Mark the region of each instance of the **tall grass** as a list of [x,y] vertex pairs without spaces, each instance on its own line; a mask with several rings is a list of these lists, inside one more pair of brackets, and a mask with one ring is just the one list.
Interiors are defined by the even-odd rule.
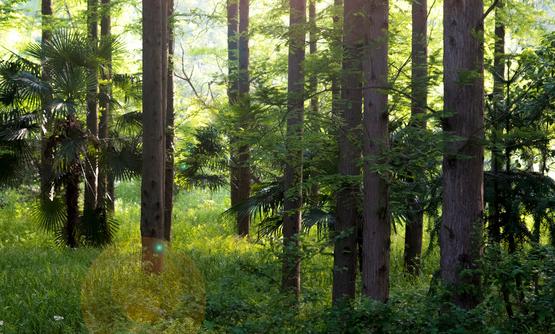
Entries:
[[[172,249],[188,255],[194,262],[204,277],[206,286],[206,314],[201,333],[275,333],[326,332],[326,315],[331,301],[332,265],[332,249],[326,240],[319,239],[315,233],[305,237],[305,258],[302,265],[303,275],[303,299],[299,314],[290,308],[279,293],[281,248],[279,238],[271,238],[244,240],[234,236],[235,227],[230,219],[222,214],[229,205],[227,192],[198,191],[178,193],[175,201]],[[41,231],[28,219],[32,200],[20,192],[12,191],[1,192],[0,225],[0,322],[0,333],[87,333],[80,307],[80,288],[90,267],[101,251],[96,249],[69,249],[56,246],[51,236]],[[140,210],[139,181],[131,181],[117,184],[116,217],[120,224],[115,243],[123,249],[136,247],[140,239]],[[424,258],[425,273],[419,278],[406,277],[402,272],[403,235],[399,233],[393,237],[392,260],[392,296],[403,296],[402,301],[417,299],[426,294],[431,276],[437,266],[437,251]]]

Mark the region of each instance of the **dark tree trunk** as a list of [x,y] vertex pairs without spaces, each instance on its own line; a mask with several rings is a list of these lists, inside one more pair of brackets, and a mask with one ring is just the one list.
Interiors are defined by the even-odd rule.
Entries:
[[[249,70],[249,0],[229,0],[227,4],[228,36],[228,66],[229,72],[228,95],[230,105],[239,116],[230,136],[231,161],[230,168],[231,205],[235,206],[247,200],[250,195],[250,182],[251,178],[250,167],[250,146],[244,142],[244,138],[240,135],[241,130],[248,127],[250,115],[249,89],[250,85]],[[245,237],[249,235],[250,225],[250,218],[248,214],[238,213],[236,217],[237,231],[238,235]]]
[[[412,88],[411,119],[410,126],[422,129],[426,129],[426,123],[423,117],[426,112],[427,104],[428,71],[427,56],[427,0],[413,0],[412,3],[412,73],[411,84]],[[424,214],[420,198],[412,195],[409,199],[409,213],[405,233],[404,266],[407,272],[414,275],[418,275],[420,271],[420,260],[422,251],[423,221]],[[416,187],[419,183],[415,178],[419,178],[419,175],[411,175],[412,181]],[[419,186],[416,193],[421,193]]]
[[[41,137],[41,152],[40,175],[40,184],[41,200],[45,200],[49,198],[52,190],[52,171],[53,159],[51,151],[48,144],[48,139],[44,132]],[[52,11],[52,0],[42,0],[41,4],[42,24],[42,38],[41,43],[43,47],[47,43],[51,40],[51,36],[52,34],[50,26],[53,12]],[[44,128],[49,129],[49,123],[50,115],[49,107],[50,99],[43,96],[42,103],[42,108],[45,114],[47,123]],[[47,83],[50,79],[48,73],[45,67],[45,61],[43,58],[42,63],[42,80]]]
[[338,172],[345,179],[337,193],[336,222],[334,256],[333,300],[336,305],[344,299],[352,299],[355,295],[357,254],[357,206],[360,196],[360,186],[357,178],[360,174],[359,162],[361,154],[360,145],[360,131],[362,112],[362,46],[364,37],[362,28],[364,21],[360,13],[363,8],[363,0],[345,0],[343,37],[344,43],[341,100],[338,116],[341,125],[338,132],[339,156]]
[[166,55],[164,30],[165,19],[167,15],[163,2],[155,1],[143,1],[143,125],[143,161],[141,195],[141,232],[145,270],[157,273],[163,269],[163,252],[159,252],[164,238],[164,187],[165,181],[164,177],[165,161],[165,125],[164,120],[166,110],[164,84],[166,73],[163,59]]
[[[463,278],[460,270],[475,269],[482,250],[483,180],[483,143],[484,134],[483,105],[483,4],[481,0],[473,1],[471,5],[457,0],[446,0],[444,4],[444,90],[445,112],[451,115],[443,120],[443,131],[450,136],[458,136],[460,140],[446,142],[443,164],[443,219],[440,235],[441,257],[441,277],[447,286],[454,288],[453,301],[462,308],[473,308],[479,301],[480,278],[478,274]],[[460,292],[464,285],[467,292]]]
[[[318,30],[317,22],[316,21],[317,17],[316,8],[316,0],[309,0],[309,54],[314,56],[317,52]],[[317,95],[318,87],[318,79],[316,71],[312,71],[309,80],[309,92],[311,97],[310,102],[310,110],[314,118],[318,119],[319,104],[319,100]]]
[[66,176],[66,180],[65,185],[66,189],[65,196],[67,220],[65,228],[66,245],[72,248],[76,248],[78,246],[77,237],[77,228],[79,220],[79,175],[78,166],[73,166]]
[[[92,65],[89,69],[89,73],[86,102],[87,106],[87,129],[94,142],[98,137],[98,68]],[[85,166],[85,181],[84,208],[86,212],[94,212],[97,200],[98,176],[98,164],[96,156],[92,153],[87,155]],[[87,18],[88,36],[89,42],[92,46],[96,47],[98,43],[98,0],[87,0]]]
[[[343,29],[341,19],[341,14],[343,7],[343,0],[334,0],[334,13],[333,18],[334,30],[330,47],[332,50],[334,55],[336,55],[338,59],[338,63],[342,63],[342,39]],[[339,73],[332,78],[331,90],[332,96],[332,116],[335,117],[339,114],[341,98],[341,79]]]
[[[239,9],[239,38],[238,42],[239,58],[238,87],[240,114],[240,128],[247,129],[251,118],[250,113],[249,89],[250,85],[249,66],[250,57],[249,42],[249,0],[240,0]],[[246,201],[250,195],[250,182],[251,178],[250,165],[250,146],[243,142],[239,144],[236,158],[237,162],[236,171],[236,204]],[[238,232],[240,236],[248,236],[250,228],[250,218],[248,214],[238,214],[237,219]],[[243,138],[239,141],[245,141]]]
[[304,120],[304,70],[306,27],[306,0],[290,0],[290,7],[289,47],[288,66],[288,100],[286,146],[286,156],[284,176],[284,187],[285,195],[284,204],[283,239],[284,247],[282,277],[282,291],[293,293],[299,300],[301,288],[300,265],[301,259],[299,240],[301,227],[302,188],[303,160],[303,152],[302,147]]
[[164,203],[165,207],[164,228],[164,239],[169,242],[171,239],[171,232],[173,217],[173,201],[174,179],[174,92],[174,86],[173,77],[174,61],[173,57],[174,53],[174,27],[173,23],[174,1],[170,0],[168,7],[168,17],[171,19],[168,22],[168,52],[169,56],[168,61],[167,86],[166,136],[166,150],[167,158],[165,168],[165,186]]
[[388,71],[388,0],[371,0],[365,3],[365,12],[369,21],[366,36],[365,54],[363,60],[364,86],[363,149],[365,159],[364,168],[364,179],[363,214],[364,218],[363,233],[363,294],[375,300],[385,302],[389,296],[390,246],[390,215],[388,203],[388,184],[385,176],[375,171],[373,163],[378,162],[383,162],[383,155],[389,144],[387,99]]
[[[109,54],[107,54],[101,69],[101,76],[102,82],[100,85],[99,105],[101,114],[99,126],[99,133],[100,147],[104,150],[108,150],[110,146],[109,137],[111,105],[110,107],[111,95],[112,63],[111,50],[111,5],[110,0],[101,0],[101,44],[110,45]],[[108,193],[109,173],[109,167],[105,163],[99,167],[98,178],[98,185],[97,206],[103,210],[107,210],[107,202],[111,200]]]
[[493,188],[493,196],[489,227],[489,233],[490,239],[494,242],[501,242],[501,205],[499,183],[499,177],[503,167],[503,153],[500,147],[500,138],[503,132],[503,127],[501,121],[504,111],[503,102],[505,98],[504,94],[505,61],[504,57],[505,51],[505,28],[501,18],[500,11],[504,5],[503,0],[499,1],[495,10],[495,27],[494,34],[495,38],[494,45],[494,60],[493,77],[494,81],[493,94],[493,102],[491,119],[492,121],[492,147],[491,152],[492,156]]

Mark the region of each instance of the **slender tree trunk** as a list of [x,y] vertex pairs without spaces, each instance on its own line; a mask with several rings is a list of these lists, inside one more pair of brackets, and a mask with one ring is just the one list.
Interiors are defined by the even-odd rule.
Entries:
[[300,296],[301,287],[300,266],[301,258],[300,245],[302,195],[303,153],[302,147],[304,120],[304,66],[306,30],[306,0],[290,0],[290,9],[289,45],[288,68],[288,101],[286,147],[286,156],[284,178],[284,189],[285,193],[284,206],[283,236],[284,247],[282,277],[282,291],[294,293],[298,300]]
[[[250,113],[249,90],[250,85],[249,70],[249,0],[228,0],[227,5],[228,35],[228,67],[229,73],[228,96],[230,105],[238,115],[238,119],[231,132],[230,138],[231,160],[230,169],[231,205],[235,206],[247,200],[250,195],[250,182],[251,178],[250,167],[250,146],[246,144],[240,134],[241,130],[249,127]],[[238,235],[245,237],[249,235],[250,225],[250,218],[248,214],[238,213],[236,217],[237,231]]]
[[443,129],[446,134],[460,138],[460,140],[448,140],[445,146],[443,165],[443,219],[440,235],[441,257],[441,277],[447,286],[454,288],[453,301],[462,308],[471,308],[479,303],[480,276],[476,274],[465,277],[461,276],[461,270],[477,268],[477,261],[481,255],[483,200],[483,143],[484,134],[483,105],[483,2],[479,0],[472,1],[472,4],[455,0],[446,0],[444,4],[444,91],[445,111],[450,115],[443,120]]
[[[101,0],[101,44],[106,45],[110,45],[109,52],[104,60],[101,70],[101,76],[102,82],[100,85],[99,105],[101,114],[99,126],[99,138],[102,150],[108,150],[110,146],[109,134],[111,106],[110,104],[111,98],[112,61],[111,50],[111,5],[110,0]],[[97,206],[103,210],[107,209],[107,201],[113,200],[109,196],[108,192],[109,172],[109,167],[106,164],[99,166],[98,179],[98,187]]]
[[345,0],[343,37],[344,43],[341,100],[340,108],[338,114],[341,125],[339,129],[337,140],[339,145],[339,162],[338,171],[345,180],[337,193],[336,220],[336,231],[334,255],[333,301],[336,305],[344,299],[351,299],[355,296],[357,253],[357,206],[360,196],[360,187],[358,177],[360,173],[359,163],[361,154],[360,145],[362,113],[362,58],[363,30],[359,28],[365,23],[360,14],[363,8],[363,0]]
[[[333,18],[334,30],[333,39],[330,46],[332,50],[334,55],[337,55],[338,63],[342,63],[342,40],[343,30],[341,17],[342,13],[343,5],[343,0],[334,0],[334,13]],[[341,80],[340,75],[335,75],[332,79],[331,94],[332,92],[332,116],[337,116],[341,107],[340,103],[341,99]]]
[[386,175],[376,172],[373,163],[378,162],[383,162],[383,155],[389,144],[387,99],[388,95],[386,88],[388,84],[388,13],[389,9],[388,0],[371,0],[365,3],[365,12],[369,21],[366,37],[365,54],[363,60],[364,86],[363,93],[364,98],[363,137],[363,151],[365,159],[364,168],[364,182],[363,213],[364,217],[363,234],[363,293],[372,299],[384,302],[389,298],[390,244],[390,215],[388,203],[388,186]]
[[490,219],[489,230],[490,239],[494,242],[501,242],[501,205],[499,183],[499,179],[503,166],[503,153],[500,146],[500,138],[503,132],[503,128],[500,121],[504,110],[503,103],[505,97],[504,89],[505,85],[504,81],[505,73],[505,61],[504,57],[505,51],[505,27],[501,19],[501,10],[504,6],[504,0],[499,1],[495,10],[495,29],[494,34],[495,38],[494,47],[494,62],[493,77],[494,81],[493,94],[493,113],[490,117],[492,121],[492,150],[491,148],[492,160],[493,188],[492,210]]
[[[249,66],[250,55],[249,44],[249,0],[240,0],[239,7],[239,32],[238,47],[239,55],[238,90],[240,113],[240,128],[247,129],[251,120],[250,111],[249,89],[250,85]],[[236,170],[236,200],[237,204],[246,201],[250,195],[250,182],[251,178],[250,165],[250,146],[242,141],[239,145],[236,157],[237,163]],[[238,232],[240,236],[248,236],[250,228],[250,218],[248,214],[244,214],[238,213],[237,220]]]
[[163,59],[166,55],[164,31],[164,19],[167,15],[163,1],[143,1],[143,125],[143,161],[141,193],[141,232],[143,251],[143,262],[147,271],[158,273],[163,269],[163,256],[164,224],[164,187],[165,181],[164,177],[165,161],[165,125],[164,121],[166,109],[164,94],[164,77],[166,73]]
[[[42,133],[41,140],[40,187],[41,197],[42,201],[48,199],[52,190],[52,168],[53,160],[52,153],[49,147],[48,142],[47,133]],[[52,31],[51,33],[52,5],[52,0],[42,0],[41,4],[42,24],[42,38],[41,43],[42,47],[51,40]],[[45,98],[41,101],[46,123],[45,124],[46,129],[50,129],[49,122],[51,118],[49,106],[50,102],[48,98]],[[45,64],[45,60],[42,58],[42,80],[47,83],[50,79]]]
[[[90,66],[89,73],[86,102],[87,102],[87,128],[94,141],[98,138],[98,68],[95,66]],[[98,164],[96,156],[92,153],[87,155],[85,167],[85,179],[84,210],[92,213],[96,209],[98,178]],[[92,46],[96,47],[98,43],[98,0],[87,0],[87,21],[89,42]]]
[[[410,126],[422,129],[426,129],[426,121],[422,118],[426,112],[427,104],[428,71],[427,54],[427,0],[413,0],[412,3],[412,72],[411,85],[412,89],[411,118]],[[405,235],[404,264],[405,270],[411,274],[418,275],[420,271],[420,260],[422,251],[423,221],[424,214],[421,202],[419,196],[412,196],[409,200],[409,215],[406,226]],[[418,185],[420,182],[414,182],[420,175],[411,175],[413,184]],[[419,186],[416,193],[421,193]]]
[[[228,84],[227,91],[229,104],[233,112],[237,112],[239,108],[239,35],[239,0],[227,0],[228,50]],[[240,182],[239,151],[237,147],[239,145],[239,139],[236,130],[235,123],[229,137],[230,141],[230,188],[231,206],[234,207],[240,203]],[[238,214],[236,218],[237,232],[241,236],[240,214]]]
[[174,2],[173,0],[169,0],[168,11],[168,16],[170,20],[168,23],[168,51],[169,55],[168,62],[167,85],[166,138],[166,153],[167,155],[165,177],[165,188],[164,203],[165,207],[164,228],[164,239],[169,242],[171,239],[171,230],[173,218],[172,216],[173,208],[174,173],[174,100],[174,84],[173,80],[174,60],[174,27],[173,22]]

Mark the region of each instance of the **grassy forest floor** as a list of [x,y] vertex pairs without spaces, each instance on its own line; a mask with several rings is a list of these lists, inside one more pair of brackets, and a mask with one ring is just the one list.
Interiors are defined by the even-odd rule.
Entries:
[[[418,278],[405,277],[401,272],[403,240],[400,227],[393,239],[392,265],[392,295],[389,306],[365,305],[349,313],[348,319],[331,311],[332,261],[332,248],[313,231],[304,243],[305,257],[303,261],[303,296],[299,312],[288,306],[279,293],[280,271],[280,245],[278,239],[266,238],[259,240],[254,235],[250,242],[235,237],[233,223],[221,214],[229,204],[227,194],[196,191],[179,193],[175,205],[172,249],[190,257],[204,277],[206,288],[205,320],[202,325],[200,333],[332,333],[393,332],[434,333],[436,329],[438,313],[433,304],[425,302],[433,272],[437,269],[438,256],[437,251],[427,255],[424,262],[424,273]],[[52,237],[39,231],[30,218],[32,201],[23,193],[13,190],[2,193],[0,213],[0,333],[76,333],[87,332],[81,309],[80,293],[83,282],[92,263],[102,252],[97,249],[67,249],[56,246]],[[118,184],[116,211],[120,226],[116,239],[117,245],[135,245],[139,243],[139,229],[140,213],[138,181]],[[490,320],[496,317],[495,309],[489,316]],[[341,327],[347,322],[351,323],[347,329]]]

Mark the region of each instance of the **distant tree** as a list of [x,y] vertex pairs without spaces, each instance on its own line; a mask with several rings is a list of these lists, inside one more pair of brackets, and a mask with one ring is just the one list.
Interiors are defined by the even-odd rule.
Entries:
[[[411,52],[412,64],[411,89],[412,90],[411,113],[411,118],[410,125],[418,129],[426,129],[426,124],[425,116],[427,105],[428,81],[428,75],[427,46],[428,42],[427,35],[427,19],[428,13],[427,4],[427,0],[412,0],[412,48]],[[420,261],[422,250],[422,243],[424,210],[421,197],[411,195],[409,200],[410,204],[409,213],[407,218],[405,234],[404,265],[406,271],[412,274],[418,274],[420,271]],[[412,183],[418,184],[414,180],[419,175],[412,175]]]
[[493,194],[491,215],[489,222],[488,230],[490,238],[493,242],[499,242],[501,239],[501,207],[499,190],[500,186],[499,181],[498,174],[503,171],[503,163],[504,159],[500,141],[503,131],[503,125],[508,122],[503,122],[503,118],[508,117],[505,113],[503,106],[505,98],[505,72],[506,68],[505,63],[505,26],[502,20],[502,10],[504,7],[504,0],[497,1],[495,10],[494,39],[494,55],[493,78],[493,104],[491,110],[492,141],[491,146],[492,157],[491,170],[495,177],[493,179]]
[[[98,134],[98,71],[97,62],[90,63],[87,93],[87,129],[90,133],[93,142],[97,140]],[[84,207],[85,215],[95,211],[97,202],[98,174],[98,164],[95,152],[90,149],[91,153],[87,155],[87,163],[85,166],[85,174]],[[95,49],[98,47],[98,0],[87,0],[87,32],[89,40],[89,46]]]
[[[110,144],[109,138],[110,130],[112,90],[112,46],[111,23],[111,0],[101,0],[101,41],[101,49],[105,58],[101,68],[101,76],[102,82],[99,88],[99,107],[101,115],[99,123],[99,137],[101,150],[105,151],[109,148]],[[101,210],[107,210],[111,211],[111,204],[114,200],[113,195],[109,190],[109,185],[111,177],[108,172],[109,168],[99,168],[98,175],[98,182],[97,205]]]
[[[45,137],[46,133],[41,133],[41,157],[39,175],[40,173],[40,190],[42,199],[47,199],[50,195],[52,188],[52,153],[48,149]],[[45,45],[50,41],[52,34],[51,26],[52,20],[52,0],[41,0],[42,30],[42,34],[41,45]],[[49,115],[45,115],[48,111],[48,106],[50,102],[47,96],[43,98],[41,108],[44,112],[45,119],[50,119]],[[45,59],[40,59],[43,65],[42,74],[42,79],[44,82],[48,82],[48,71],[44,70]],[[49,128],[49,124],[45,124],[45,128]]]
[[357,263],[357,248],[358,214],[357,210],[360,197],[360,161],[361,153],[360,144],[362,116],[362,51],[364,40],[363,26],[365,21],[361,14],[364,2],[360,0],[345,0],[344,7],[343,46],[343,61],[341,79],[341,97],[337,114],[340,124],[337,136],[339,147],[339,154],[338,171],[343,180],[337,193],[334,255],[333,300],[335,304],[345,298],[353,298],[355,294]]
[[479,291],[480,279],[478,273],[470,274],[461,271],[477,269],[477,261],[481,255],[482,244],[483,182],[484,151],[483,146],[484,133],[483,38],[483,2],[479,0],[473,1],[472,5],[453,0],[445,0],[444,5],[444,108],[446,115],[442,121],[445,134],[449,136],[445,148],[443,164],[443,195],[442,224],[440,231],[441,265],[441,276],[445,284],[454,289],[453,301],[462,308],[473,308],[479,301]]
[[282,274],[282,289],[286,292],[294,293],[296,297],[300,299],[301,285],[300,268],[301,262],[300,245],[302,194],[303,160],[303,148],[302,150],[304,119],[304,86],[305,82],[304,73],[305,48],[306,36],[306,0],[290,0],[289,46],[288,63],[287,131],[286,136],[286,149],[284,177],[284,196],[283,241],[284,248]]
[[365,3],[364,12],[369,26],[365,31],[365,40],[363,62],[363,87],[364,104],[363,127],[364,177],[363,215],[364,219],[363,230],[363,260],[362,264],[363,294],[375,300],[386,302],[389,296],[390,246],[390,236],[391,230],[387,172],[377,165],[384,162],[389,143],[388,121],[389,117],[387,104],[388,98],[388,23],[389,7],[388,0],[370,0]]
[[[250,118],[250,100],[249,96],[250,86],[249,64],[250,60],[249,39],[249,16],[250,9],[249,0],[227,0],[228,40],[228,100],[233,113],[232,128],[230,132],[230,182],[231,202],[232,208],[244,202],[249,198],[251,185],[250,148],[244,137]],[[241,236],[248,236],[250,228],[250,216],[237,211],[236,215],[237,233]]]

